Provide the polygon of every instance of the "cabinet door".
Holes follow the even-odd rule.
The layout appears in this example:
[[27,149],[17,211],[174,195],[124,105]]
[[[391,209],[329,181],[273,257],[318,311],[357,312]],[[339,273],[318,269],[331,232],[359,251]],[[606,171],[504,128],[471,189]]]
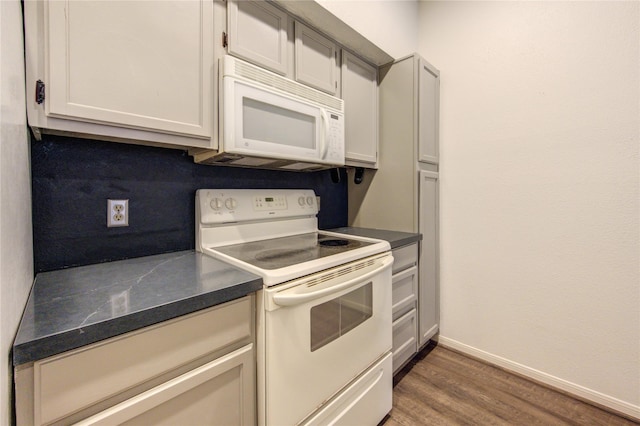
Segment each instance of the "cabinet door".
[[418,297],[420,346],[424,345],[438,330],[439,322],[439,227],[439,188],[438,173],[432,172],[420,171],[420,199],[419,222],[419,231],[423,236],[419,267],[419,284]]
[[255,421],[255,393],[253,359],[253,344],[244,347],[204,365],[97,414],[76,424],[84,426],[93,425],[185,425],[190,424],[213,425],[253,425]]
[[377,167],[378,141],[378,100],[377,69],[344,50],[342,56],[342,96],[345,101],[345,142],[346,148],[345,157],[348,165]]
[[295,77],[296,81],[326,92],[334,96],[337,91],[337,66],[336,64],[337,48],[335,43],[321,34],[298,22],[295,22]]
[[287,46],[289,35],[288,15],[283,11],[264,1],[230,0],[228,4],[228,53],[239,57],[282,75],[286,75],[288,66],[288,51]]
[[439,71],[423,59],[421,57],[418,62],[419,72],[419,107],[418,116],[419,134],[418,149],[419,161],[424,162],[437,164],[439,161],[439,89],[440,85],[439,76]]
[[213,10],[211,1],[126,2],[122,1],[50,1],[45,4],[45,40],[48,47],[45,110],[48,116],[127,127],[158,130],[162,132],[204,137],[212,137],[213,76]]

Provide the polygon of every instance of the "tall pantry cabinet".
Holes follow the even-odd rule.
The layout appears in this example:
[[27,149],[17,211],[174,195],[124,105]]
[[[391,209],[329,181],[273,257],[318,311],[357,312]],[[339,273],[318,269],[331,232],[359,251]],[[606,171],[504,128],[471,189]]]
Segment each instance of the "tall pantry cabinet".
[[439,109],[439,71],[418,55],[415,54],[398,60],[379,70],[379,170],[365,170],[362,182],[358,185],[354,179],[349,179],[349,222],[351,226],[385,229],[409,232],[419,232],[423,235],[419,257],[418,316],[417,339],[419,348],[437,333],[439,324],[439,258],[438,212],[439,186],[438,176],[439,163],[438,135]]

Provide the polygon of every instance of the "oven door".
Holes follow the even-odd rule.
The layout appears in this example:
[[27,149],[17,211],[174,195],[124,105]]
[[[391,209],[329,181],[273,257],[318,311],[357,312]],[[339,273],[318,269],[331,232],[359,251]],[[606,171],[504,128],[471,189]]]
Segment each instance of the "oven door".
[[[292,425],[300,422],[320,408],[391,350],[392,343],[391,316],[391,266],[394,259],[389,252],[315,274],[264,290],[264,361],[265,365],[264,390],[265,425]],[[353,401],[371,401],[361,395],[352,395]],[[387,394],[390,411],[392,390],[389,384]]]

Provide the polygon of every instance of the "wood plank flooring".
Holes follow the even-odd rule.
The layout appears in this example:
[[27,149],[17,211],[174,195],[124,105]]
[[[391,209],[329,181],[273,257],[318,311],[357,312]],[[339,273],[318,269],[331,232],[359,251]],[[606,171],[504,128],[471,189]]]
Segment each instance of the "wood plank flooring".
[[640,424],[588,404],[560,392],[443,347],[430,344],[415,359],[396,375],[394,381],[393,408],[383,425],[388,426],[443,425],[634,425]]

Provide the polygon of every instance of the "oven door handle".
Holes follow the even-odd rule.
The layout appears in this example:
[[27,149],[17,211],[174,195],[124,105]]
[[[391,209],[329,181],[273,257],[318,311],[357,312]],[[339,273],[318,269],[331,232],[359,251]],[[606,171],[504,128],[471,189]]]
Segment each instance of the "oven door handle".
[[289,294],[281,294],[277,293],[272,296],[272,299],[275,304],[281,306],[292,306],[304,303],[328,295],[356,286],[387,269],[391,267],[393,263],[393,256],[389,256],[383,259],[379,267],[362,275],[342,283],[319,290],[307,293]]

